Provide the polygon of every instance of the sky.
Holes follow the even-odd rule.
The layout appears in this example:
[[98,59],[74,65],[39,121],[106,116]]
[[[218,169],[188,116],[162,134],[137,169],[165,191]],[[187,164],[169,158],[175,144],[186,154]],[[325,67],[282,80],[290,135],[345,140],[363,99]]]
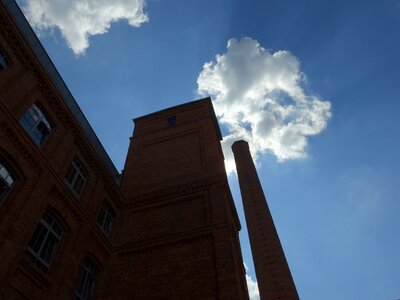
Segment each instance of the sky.
[[46,50],[118,169],[122,171],[133,127],[132,118],[207,96],[211,96],[224,137],[223,144],[229,181],[243,228],[240,235],[251,300],[258,299],[254,273],[239,190],[230,148],[234,140],[245,139],[249,142],[263,188],[301,299],[400,299],[400,194],[399,189],[400,113],[400,0],[188,0],[184,1],[172,0],[19,0],[20,4]]

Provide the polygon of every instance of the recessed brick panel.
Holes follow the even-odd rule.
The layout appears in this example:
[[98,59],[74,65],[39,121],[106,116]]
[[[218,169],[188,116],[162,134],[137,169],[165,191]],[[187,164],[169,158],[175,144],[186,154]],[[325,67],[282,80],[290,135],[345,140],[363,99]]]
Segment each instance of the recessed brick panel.
[[137,176],[132,183],[134,187],[139,188],[143,186],[158,184],[164,182],[169,182],[174,181],[178,178],[184,176],[191,176],[202,172],[202,160],[200,142],[200,136],[199,132],[189,132],[171,136],[170,138],[166,137],[160,140],[151,141],[142,145],[141,152],[144,154],[137,160],[135,166],[136,172],[142,176]]

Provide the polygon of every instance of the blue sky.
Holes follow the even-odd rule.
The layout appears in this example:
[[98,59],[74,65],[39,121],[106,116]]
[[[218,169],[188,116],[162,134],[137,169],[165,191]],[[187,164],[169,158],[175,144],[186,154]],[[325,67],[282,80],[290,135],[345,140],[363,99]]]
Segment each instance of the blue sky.
[[[88,21],[80,17],[83,9],[75,10],[70,7],[82,1],[59,1],[58,6],[49,0],[21,1],[45,48],[118,169],[122,169],[133,127],[132,118],[202,97],[210,93],[221,117],[220,121],[224,134],[233,138],[248,138],[253,146],[253,153],[257,158],[258,171],[301,299],[400,299],[400,219],[399,164],[400,142],[400,122],[398,116],[400,109],[400,0],[319,1],[315,0],[247,0],[187,0],[114,1],[124,8],[108,29],[104,14],[91,13]],[[242,250],[250,275],[254,278],[236,176],[231,174],[229,179],[238,210],[242,217]],[[89,27],[92,33],[105,33],[89,36],[89,47],[85,48],[85,39],[72,31]],[[95,11],[110,10],[103,0],[85,2],[98,4]],[[143,13],[137,6],[144,3]],[[69,46],[62,33],[71,41]]]

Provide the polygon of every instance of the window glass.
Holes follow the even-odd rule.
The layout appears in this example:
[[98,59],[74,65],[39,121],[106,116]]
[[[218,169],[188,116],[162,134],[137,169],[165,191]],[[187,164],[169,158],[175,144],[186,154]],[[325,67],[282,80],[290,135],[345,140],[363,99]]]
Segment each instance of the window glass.
[[115,213],[110,204],[106,201],[104,201],[102,207],[99,217],[97,221],[99,225],[102,229],[105,234],[109,234],[111,233],[113,222],[114,224]]
[[16,178],[15,177],[5,165],[0,160],[0,204],[1,204],[13,186],[15,182]]
[[4,52],[0,49],[0,71],[8,67],[9,63],[7,58]]
[[66,180],[68,184],[78,197],[81,194],[82,190],[87,178],[85,169],[79,160],[75,157],[72,161],[70,167],[66,176]]
[[169,127],[175,127],[176,125],[176,117],[174,116],[175,117],[171,117],[167,119],[167,123]]
[[44,271],[47,272],[49,268],[63,234],[63,231],[60,226],[50,214],[45,213],[37,227],[29,244],[27,250],[29,258],[40,268]]
[[42,111],[37,105],[33,104],[27,112],[23,116],[20,121],[22,125],[38,146],[42,146],[44,144],[45,140],[50,134],[53,129],[48,119]]
[[78,300],[86,300],[90,299],[91,295],[93,294],[98,273],[99,273],[99,268],[91,260],[87,259],[85,262],[81,271],[80,277],[75,290],[75,299]]

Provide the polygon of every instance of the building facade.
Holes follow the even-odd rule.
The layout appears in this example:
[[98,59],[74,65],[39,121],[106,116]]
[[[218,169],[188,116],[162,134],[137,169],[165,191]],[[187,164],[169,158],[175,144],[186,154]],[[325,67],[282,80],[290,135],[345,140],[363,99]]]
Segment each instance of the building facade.
[[[206,300],[210,299],[233,300],[249,299],[239,241],[240,224],[228,184],[220,142],[222,138],[210,98],[201,99],[137,118],[122,175],[118,172],[74,99],[14,0],[0,0],[0,299],[71,299]],[[233,145],[257,275],[259,280],[261,300],[286,299],[298,299],[298,295],[252,161],[247,143],[239,140]]]
[[11,0],[1,0],[0,7],[0,299],[248,299],[248,295],[238,236],[240,226],[227,181],[220,142],[221,136],[210,99],[206,98],[135,119],[135,127],[123,174],[118,173],[72,96],[15,2]]
[[112,165],[69,92],[18,8],[13,1],[1,1],[0,6],[0,258],[0,299],[71,299],[74,293],[77,299],[86,299],[84,294],[91,294],[94,285],[102,284],[102,275],[107,269],[113,249],[112,244],[122,204],[122,196],[118,186],[118,173]]

